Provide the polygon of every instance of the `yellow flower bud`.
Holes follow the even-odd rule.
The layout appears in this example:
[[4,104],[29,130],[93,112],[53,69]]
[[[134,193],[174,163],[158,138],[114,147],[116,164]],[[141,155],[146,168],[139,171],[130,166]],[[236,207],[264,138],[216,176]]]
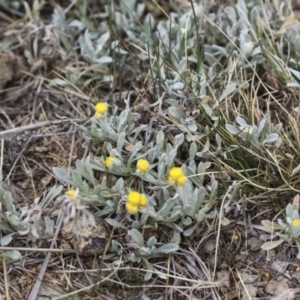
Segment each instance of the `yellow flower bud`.
[[142,194],[140,198],[139,209],[143,209],[147,207],[149,202],[147,198],[148,197],[146,197],[143,195]]
[[180,185],[185,185],[187,181],[187,177],[186,176],[182,176],[177,179],[177,184]]
[[116,158],[112,156],[110,156],[106,158],[105,162],[105,166],[108,168],[110,168],[115,160],[116,160]]
[[139,159],[137,162],[137,171],[142,174],[143,174],[148,171],[150,167],[150,163],[147,160],[143,159]]
[[126,203],[126,209],[129,214],[136,214],[138,211],[138,206],[134,205],[130,203]]
[[108,107],[107,103],[103,102],[98,102],[95,106],[95,116],[98,118],[102,118],[107,111],[108,111]]
[[78,194],[78,190],[75,190],[73,189],[68,191],[67,190],[66,195],[73,200],[75,200]]
[[175,181],[179,178],[183,176],[184,176],[183,170],[179,167],[174,167],[170,169],[169,174],[169,178],[174,181]]
[[128,195],[127,198],[127,202],[132,205],[136,206],[140,205],[141,197],[142,196],[139,192],[135,191],[131,191]]
[[298,228],[300,227],[300,220],[298,219],[294,219],[292,222],[292,226]]
[[179,185],[183,185],[187,182],[187,178],[184,173],[182,169],[183,168],[178,167],[174,167],[170,169],[169,174],[169,181],[173,184],[177,183]]

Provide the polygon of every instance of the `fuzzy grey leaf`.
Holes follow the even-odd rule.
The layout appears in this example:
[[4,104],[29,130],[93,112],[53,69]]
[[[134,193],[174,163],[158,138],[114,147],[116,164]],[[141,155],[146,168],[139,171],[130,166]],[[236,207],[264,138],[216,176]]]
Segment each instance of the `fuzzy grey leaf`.
[[222,94],[219,99],[219,102],[221,102],[228,96],[233,93],[237,90],[237,86],[235,82],[233,82],[229,84],[228,85],[222,93]]
[[12,240],[12,238],[15,233],[10,233],[12,234],[8,234],[4,236],[0,239],[0,243],[2,247],[7,246]]
[[131,237],[133,241],[134,242],[141,247],[145,246],[144,245],[144,239],[142,233],[141,234],[138,230],[134,229],[132,229],[128,231],[128,235],[131,236]]
[[2,252],[0,255],[0,258],[7,258],[13,260],[17,260],[22,258],[22,256],[20,252],[15,250],[11,250],[13,251]]
[[240,129],[239,131],[235,126],[230,124],[226,124],[225,127],[229,133],[234,134],[232,135],[236,135],[240,133]]
[[282,239],[280,239],[276,241],[272,241],[264,243],[261,247],[261,249],[266,250],[266,251],[271,250],[275,248],[281,244],[281,243],[285,241]]
[[275,142],[278,138],[279,137],[278,134],[274,133],[272,133],[268,135],[265,139],[263,143],[270,143]]
[[109,218],[108,217],[105,221],[110,225],[114,227],[115,228],[121,228],[127,230],[127,227],[120,222],[119,222],[116,220]]
[[180,90],[184,88],[184,84],[180,82],[176,82],[178,83],[174,83],[171,87],[172,90]]
[[73,185],[73,183],[71,177],[68,175],[67,174],[63,169],[55,167],[52,168],[53,172],[57,178],[58,179],[64,182],[65,183],[69,183],[67,184]]
[[169,244],[166,244],[158,248],[154,251],[152,252],[153,254],[156,253],[161,253],[166,254],[170,253],[175,252],[179,249],[179,245],[171,243],[167,243]]

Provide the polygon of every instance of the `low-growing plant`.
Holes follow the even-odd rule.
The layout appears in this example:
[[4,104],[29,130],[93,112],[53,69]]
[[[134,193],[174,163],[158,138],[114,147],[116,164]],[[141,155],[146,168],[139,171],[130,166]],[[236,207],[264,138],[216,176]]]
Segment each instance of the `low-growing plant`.
[[299,240],[300,234],[300,227],[299,204],[299,193],[294,197],[292,205],[290,202],[286,207],[286,211],[285,222],[279,217],[277,223],[266,220],[262,221],[262,225],[271,231],[271,235],[272,241],[266,242],[262,245],[262,249],[266,250],[270,250],[275,248],[280,245],[284,242],[288,242],[290,244],[295,243],[298,249],[297,259],[300,259],[300,244]]
[[[129,235],[139,248],[133,256],[141,256],[146,263],[146,258],[153,254],[176,251],[180,240],[176,239],[176,245],[168,243],[158,248],[155,247],[156,239],[150,239],[145,247],[140,230],[153,228],[162,224],[174,230],[174,234],[181,232],[186,236],[190,235],[198,228],[200,223],[214,218],[218,212],[214,210],[214,205],[218,202],[217,197],[218,182],[212,175],[209,182],[204,183],[206,165],[202,162],[196,166],[195,159],[197,152],[197,145],[193,142],[190,147],[188,165],[183,164],[179,167],[174,167],[179,160],[177,157],[180,147],[184,144],[185,138],[183,134],[174,135],[171,144],[161,130],[155,134],[155,139],[147,144],[145,142],[146,124],[140,124],[140,116],[127,108],[118,115],[116,108],[110,117],[106,111],[106,104],[99,103],[95,106],[96,114],[93,118],[91,131],[84,130],[86,141],[83,146],[90,144],[94,146],[101,145],[102,156],[91,156],[76,162],[76,168],[69,177],[61,168],[54,168],[54,172],[57,178],[71,185],[78,190],[77,198],[83,203],[96,208],[95,217],[114,216],[106,221],[116,228],[126,229]],[[125,211],[133,215],[132,224],[121,224]],[[101,105],[104,109],[102,114],[96,111]],[[101,182],[95,175],[99,170]],[[132,253],[128,258],[132,261]],[[139,219],[139,213],[143,216]]]

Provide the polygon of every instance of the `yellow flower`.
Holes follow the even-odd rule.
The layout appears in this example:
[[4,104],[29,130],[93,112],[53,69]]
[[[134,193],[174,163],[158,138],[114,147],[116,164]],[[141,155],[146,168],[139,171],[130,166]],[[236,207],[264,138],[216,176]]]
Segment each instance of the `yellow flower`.
[[183,170],[179,167],[174,167],[170,169],[169,174],[169,179],[175,181],[179,178],[183,176],[184,176]]
[[187,181],[187,177],[186,176],[182,176],[177,179],[177,184],[180,185],[185,185]]
[[127,198],[127,202],[132,205],[136,206],[140,205],[141,197],[142,196],[139,192],[135,191],[131,191],[128,195]]
[[106,158],[105,162],[105,166],[108,168],[110,168],[115,160],[116,160],[116,158],[112,156],[110,156]]
[[98,102],[95,106],[95,116],[98,118],[103,118],[104,114],[108,111],[108,107],[107,103],[103,102]]
[[136,191],[132,191],[128,194],[127,198],[126,209],[128,213],[133,214],[137,213],[139,209],[143,209],[147,207],[149,202],[147,198],[143,195]]
[[296,219],[292,221],[292,226],[298,228],[300,227],[300,220],[298,219]]
[[128,203],[126,203],[126,209],[129,214],[136,214],[138,211],[138,206]]
[[80,191],[76,190],[73,189],[68,191],[67,190],[66,195],[73,200],[75,200],[77,198],[78,194],[78,192]]
[[178,167],[174,167],[170,169],[169,174],[169,181],[173,184],[177,183],[179,185],[183,185],[187,182],[187,178],[184,173],[182,169],[183,168]]
[[139,209],[143,209],[147,207],[148,206],[148,202],[149,202],[147,198],[143,195],[142,194],[140,198]]
[[150,165],[148,161],[144,159],[139,159],[137,162],[137,171],[142,174],[143,174],[149,170],[150,166]]

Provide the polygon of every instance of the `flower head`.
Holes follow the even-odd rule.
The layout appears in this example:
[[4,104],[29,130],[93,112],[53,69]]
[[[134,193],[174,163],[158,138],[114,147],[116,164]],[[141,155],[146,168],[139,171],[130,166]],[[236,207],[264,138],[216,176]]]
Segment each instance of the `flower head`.
[[149,202],[148,203],[148,199],[143,195],[136,191],[132,191],[128,194],[127,199],[126,208],[127,212],[131,214],[135,214],[141,209],[143,209],[147,207]]
[[135,214],[137,213],[139,209],[138,210],[138,206],[130,204],[131,203],[127,203],[126,205],[126,209],[129,214]]
[[182,176],[177,179],[177,184],[180,185],[185,185],[187,181],[187,177],[186,176]]
[[68,224],[69,222],[73,221],[73,233],[79,234],[84,228],[86,223],[88,222],[93,225],[95,224],[94,216],[92,214],[89,210],[87,206],[82,199],[78,198],[78,193],[79,193],[78,189],[76,190],[70,190],[64,195],[57,198],[55,204],[60,207],[63,217],[63,221],[64,225]]
[[68,190],[66,193],[67,196],[73,200],[75,200],[77,198],[79,190],[78,192],[78,188],[77,190],[71,189],[73,190]]
[[137,171],[141,174],[143,174],[148,171],[150,167],[150,164],[147,160],[143,159],[139,159],[137,162]]
[[292,226],[293,227],[300,228],[300,220],[298,219],[294,219],[291,224]]
[[98,102],[95,106],[95,116],[98,118],[103,118],[104,114],[108,111],[108,107],[107,103],[103,102]]
[[105,166],[108,168],[110,168],[116,159],[115,157],[111,156],[110,156],[106,158],[105,162]]
[[183,176],[184,176],[184,174],[182,168],[178,167],[174,167],[170,169],[169,174],[169,179],[175,181],[179,178]]
[[143,209],[147,207],[149,202],[147,198],[143,195],[142,194],[140,198],[139,209]]
[[51,216],[56,206],[54,206],[54,209],[47,209],[42,207],[39,203],[40,198],[35,198],[34,202],[30,208],[22,208],[22,212],[20,218],[23,220],[19,224],[20,227],[19,234],[23,235],[31,233],[34,237],[38,237],[42,233],[46,233],[50,235],[54,235],[54,224],[51,220]]
[[169,180],[172,184],[185,185],[186,181],[187,183],[187,178],[184,173],[182,169],[183,168],[178,167],[174,167],[170,169],[169,174]]
[[140,204],[141,194],[139,192],[135,191],[131,191],[128,195],[127,198],[127,202],[131,204],[132,205],[138,206]]

